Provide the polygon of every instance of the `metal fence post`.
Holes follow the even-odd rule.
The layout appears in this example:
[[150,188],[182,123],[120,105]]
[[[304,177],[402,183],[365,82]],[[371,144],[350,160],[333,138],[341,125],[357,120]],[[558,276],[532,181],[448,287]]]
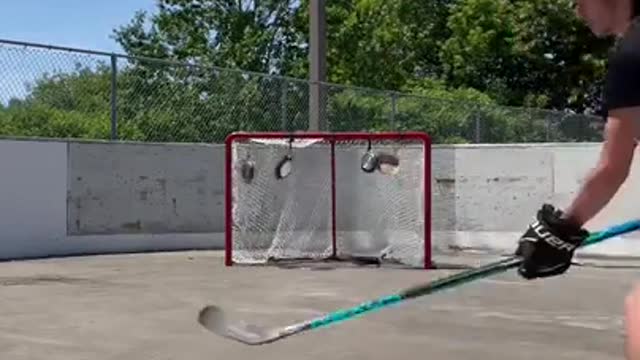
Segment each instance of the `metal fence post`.
[[117,117],[117,57],[114,53],[111,56],[111,96],[110,100],[111,104],[111,140],[118,140]]
[[310,40],[309,53],[309,121],[309,130],[314,131],[323,131],[328,130],[329,125],[326,118],[325,108],[326,104],[325,91],[323,82],[327,80],[326,29],[326,11],[325,0],[311,0],[309,3],[309,36]]
[[390,124],[390,128],[394,130],[396,129],[396,119],[395,119],[397,112],[397,96],[396,92],[391,92],[391,105]]
[[288,113],[288,81],[285,79],[281,79],[281,100],[281,127],[280,131],[287,131],[294,130],[289,128]]
[[482,134],[482,127],[481,120],[476,107],[476,111],[473,112],[475,127],[474,139],[475,143],[480,143],[482,139],[481,132]]

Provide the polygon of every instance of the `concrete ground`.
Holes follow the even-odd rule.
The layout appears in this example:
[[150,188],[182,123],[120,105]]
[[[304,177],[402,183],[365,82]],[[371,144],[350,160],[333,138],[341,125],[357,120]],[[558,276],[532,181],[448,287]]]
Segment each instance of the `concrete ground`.
[[[292,337],[269,345],[253,347],[220,338],[200,327],[196,320],[198,309],[209,303],[219,304],[237,317],[264,324],[283,325],[385,295],[411,285],[458,271],[451,269],[426,272],[417,270],[344,268],[322,271],[295,269],[243,267],[224,268],[220,252],[177,252],[171,253],[99,256],[0,263],[0,358],[8,360],[44,359],[51,360],[232,359],[236,360],[329,359],[369,360],[380,359],[489,359],[493,360],[558,359],[622,359],[622,305],[624,297],[636,277],[637,268],[610,268],[574,267],[566,276],[527,283],[511,272],[445,292],[418,299],[400,306],[327,328]],[[479,260],[459,257],[452,260],[462,264]]]

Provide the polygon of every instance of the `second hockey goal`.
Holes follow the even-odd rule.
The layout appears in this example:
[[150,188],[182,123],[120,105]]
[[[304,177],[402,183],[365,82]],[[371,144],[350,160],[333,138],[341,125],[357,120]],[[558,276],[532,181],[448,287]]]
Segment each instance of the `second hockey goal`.
[[431,142],[427,134],[419,132],[389,133],[301,133],[233,133],[226,139],[226,264],[258,264],[286,260],[358,260],[393,263],[424,268],[431,267],[431,182],[430,178]]

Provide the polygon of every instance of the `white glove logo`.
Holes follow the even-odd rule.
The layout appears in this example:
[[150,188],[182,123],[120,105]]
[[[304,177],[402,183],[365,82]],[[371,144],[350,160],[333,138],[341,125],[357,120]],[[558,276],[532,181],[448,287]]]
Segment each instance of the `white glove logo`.
[[573,244],[566,242],[549,232],[537,221],[532,225],[532,228],[537,235],[546,242],[552,246],[561,250],[569,251],[573,251],[577,246]]

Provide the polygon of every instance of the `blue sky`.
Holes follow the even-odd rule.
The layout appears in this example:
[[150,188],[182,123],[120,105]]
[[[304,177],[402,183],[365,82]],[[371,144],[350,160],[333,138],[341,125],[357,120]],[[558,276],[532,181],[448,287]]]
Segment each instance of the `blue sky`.
[[146,10],[152,12],[156,7],[156,0],[3,0],[0,15],[0,38],[64,46],[85,48],[96,50],[122,52],[122,50],[111,37],[113,29],[130,21],[137,10]]
[[[1,0],[2,4],[0,8],[0,39],[20,41],[111,52],[125,53],[112,37],[113,30],[130,22],[136,11],[143,10],[153,14],[156,8],[156,0]],[[109,59],[102,57],[81,57],[76,54],[54,53],[47,50],[30,50],[0,44],[0,104],[6,105],[11,98],[22,98],[28,93],[27,86],[44,74],[49,73],[73,71],[75,61],[82,61],[85,66],[95,65],[98,60],[104,61]]]

